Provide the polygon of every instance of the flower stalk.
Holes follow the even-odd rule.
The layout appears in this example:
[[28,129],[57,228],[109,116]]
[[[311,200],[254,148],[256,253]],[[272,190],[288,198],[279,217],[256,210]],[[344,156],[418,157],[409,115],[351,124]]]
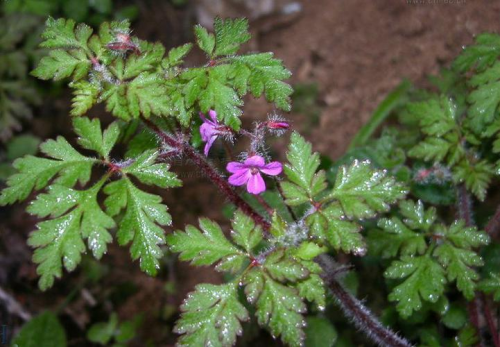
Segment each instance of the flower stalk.
[[[380,345],[394,347],[408,347],[413,346],[407,341],[382,325],[366,306],[345,290],[336,277],[338,273],[332,266],[333,261],[327,255],[323,255],[315,259],[324,271],[323,277],[331,292],[347,317],[352,321],[357,328],[363,331],[366,336],[374,342]],[[224,195],[244,213],[253,219],[255,223],[261,226],[267,235],[270,228],[270,223],[254,210],[247,202],[243,200],[222,175],[208,162],[206,158],[197,152],[192,146],[185,142],[177,139],[161,130],[156,124],[149,120],[144,120],[145,124],[166,144],[171,147],[176,149],[194,162],[198,167]]]
[[266,231],[269,230],[270,226],[269,222],[259,214],[244,200],[240,196],[220,173],[215,168],[212,164],[211,164],[189,144],[170,135],[161,130],[156,124],[149,120],[144,120],[144,122],[148,127],[151,130],[167,145],[178,150],[182,154],[189,158],[212,183],[227,197],[229,201],[236,205],[240,210],[251,218]]

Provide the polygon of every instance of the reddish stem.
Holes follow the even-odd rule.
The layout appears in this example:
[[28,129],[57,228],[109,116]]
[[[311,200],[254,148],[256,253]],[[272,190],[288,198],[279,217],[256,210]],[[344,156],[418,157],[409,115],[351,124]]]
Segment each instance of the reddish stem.
[[495,347],[500,347],[500,340],[495,321],[494,320],[493,316],[490,310],[488,301],[486,297],[483,292],[481,299],[482,297],[483,306],[485,314],[486,321],[488,325],[493,343]]
[[471,198],[464,184],[457,186],[457,194],[458,214],[459,218],[464,220],[467,227],[475,226],[471,209],[472,203]]
[[270,228],[270,224],[260,215],[244,200],[238,194],[222,175],[221,176],[212,164],[211,164],[189,144],[166,133],[150,120],[144,120],[145,124],[165,143],[171,147],[176,149],[181,153],[189,158],[201,171],[205,176],[213,182],[226,197],[244,213],[250,217],[267,232]]
[[[318,262],[323,267],[325,283],[329,286],[331,291],[337,300],[347,317],[349,317],[357,327],[365,333],[368,338],[380,345],[394,347],[409,347],[412,345],[403,338],[382,325],[372,313],[358,300],[353,296],[347,292],[334,276],[341,270],[333,269],[331,265],[332,262],[328,256],[324,255],[319,257]],[[242,199],[224,177],[220,175],[214,167],[207,160],[185,141],[176,138],[164,132],[150,120],[144,120],[145,124],[168,145],[178,150],[192,160],[199,168],[219,189],[226,197],[246,214],[250,217],[267,232],[270,228],[270,224],[250,206],[247,202]],[[258,265],[258,260],[252,261],[252,266]]]
[[500,206],[499,206],[496,211],[492,218],[490,219],[485,228],[485,230],[492,238],[496,237],[500,228]]
[[409,347],[412,345],[409,342],[381,324],[368,308],[364,306],[361,302],[348,292],[338,280],[335,275],[338,274],[338,270],[334,268],[333,262],[328,255],[322,255],[317,258],[317,261],[322,268],[324,272],[323,278],[346,316],[351,319],[355,326],[367,335],[372,341],[381,346],[400,347]]
[[[471,208],[472,206],[472,201],[470,196],[466,189],[465,185],[462,184],[457,187],[457,207],[458,215],[460,219],[464,220],[467,227],[471,227],[475,226],[475,225]],[[469,316],[469,320],[471,324],[475,327],[479,337],[479,346],[485,346],[484,338],[481,333],[481,325],[480,318],[482,318],[482,313],[479,309],[479,300],[476,293],[474,298],[468,304],[467,308]]]

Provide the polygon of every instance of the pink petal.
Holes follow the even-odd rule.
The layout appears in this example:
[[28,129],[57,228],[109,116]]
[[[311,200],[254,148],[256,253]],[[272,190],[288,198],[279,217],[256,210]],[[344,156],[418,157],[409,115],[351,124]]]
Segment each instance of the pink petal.
[[231,162],[227,164],[226,169],[228,171],[232,173],[236,173],[241,170],[247,170],[244,164],[237,162]]
[[213,136],[209,138],[209,139],[206,143],[204,149],[204,155],[207,156],[208,156],[208,153],[215,140],[217,139],[217,136]]
[[282,164],[279,162],[275,161],[267,164],[259,170],[262,172],[268,175],[273,176],[279,175],[282,171]]
[[216,111],[212,110],[210,110],[209,113],[209,115],[212,120],[215,124],[218,124],[217,115]]
[[246,184],[251,177],[252,175],[250,171],[246,169],[242,169],[229,177],[228,182],[232,185],[236,186],[240,186]]
[[211,124],[207,123],[203,123],[200,127],[200,134],[203,141],[206,142],[211,138],[214,133],[214,128]]
[[248,181],[247,186],[247,190],[249,193],[257,195],[265,191],[266,190],[266,186],[264,181],[260,173],[256,173],[258,174],[251,174],[251,176]]
[[253,155],[245,160],[244,163],[247,166],[251,166],[259,168],[263,167],[265,165],[265,161],[263,157],[258,155]]

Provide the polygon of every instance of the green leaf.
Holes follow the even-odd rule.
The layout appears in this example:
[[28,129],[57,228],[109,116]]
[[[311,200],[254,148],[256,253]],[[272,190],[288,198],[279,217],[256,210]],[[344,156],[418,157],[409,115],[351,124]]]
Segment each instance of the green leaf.
[[439,162],[446,161],[447,164],[452,165],[465,155],[464,149],[460,141],[462,136],[459,128],[457,112],[457,107],[453,100],[446,96],[431,98],[427,101],[409,104],[407,108],[408,113],[411,118],[418,122],[422,132],[426,137],[407,152],[411,156],[425,160]]
[[36,248],[33,259],[38,264],[37,273],[41,276],[39,284],[41,289],[45,290],[53,285],[54,278],[60,278],[62,274],[62,264],[69,271],[74,270],[81,260],[81,255],[86,249],[82,239],[88,239],[88,247],[98,260],[107,250],[107,243],[111,242],[112,238],[108,230],[115,226],[115,221],[102,211],[97,201],[97,194],[105,181],[101,181],[88,190],[79,191],[59,185],[50,186],[47,194],[40,194],[37,198],[28,208],[28,212],[44,218],[50,214],[53,219],[41,222],[37,225],[38,230],[32,233],[28,241],[29,245]]
[[120,84],[118,85],[112,85],[100,95],[99,101],[106,101],[106,111],[110,112],[116,117],[120,118],[127,121],[134,117],[128,107],[128,101],[126,97],[127,89],[127,84]]
[[369,218],[374,216],[380,212],[385,212],[389,210],[389,205],[404,197],[407,192],[406,188],[400,183],[397,183],[393,177],[387,176],[386,172],[373,169],[368,161],[361,162],[356,159],[350,167],[343,166],[338,172],[333,190],[328,196],[328,199],[334,199],[339,201],[345,213],[348,218]]
[[416,119],[418,119],[423,133],[430,136],[440,137],[447,133],[456,129],[457,127],[456,110],[456,106],[453,101],[445,96],[442,96],[440,99],[434,98],[424,102],[412,103],[407,106],[410,115]]
[[[214,22],[215,38],[215,50],[213,54],[215,56],[224,56],[236,54],[242,44],[250,40],[251,36],[248,30],[248,21],[245,19],[228,19],[224,20],[216,17]],[[206,48],[210,48],[209,44]]]
[[70,114],[74,116],[81,116],[85,114],[91,107],[97,103],[98,99],[99,92],[99,88],[97,84],[85,81],[71,82],[69,86],[75,90],[73,92],[74,96],[72,101]]
[[43,153],[53,159],[40,158],[28,155],[15,161],[13,165],[18,172],[10,177],[7,182],[8,187],[3,190],[0,196],[0,205],[12,204],[17,201],[21,201],[26,199],[33,189],[38,190],[45,188],[54,176],[59,176],[54,182],[67,186],[74,186],[78,180],[81,184],[85,184],[90,179],[91,169],[93,165],[98,160],[86,157],[77,152],[63,137],[58,137],[57,140],[49,140],[43,143],[40,148]]
[[224,120],[225,124],[238,131],[242,121],[239,118],[243,112],[238,108],[244,104],[235,90],[228,86],[228,71],[230,67],[227,65],[220,65],[212,68],[208,71],[206,87],[202,88],[198,96],[199,104],[202,112],[205,113],[212,109],[216,111],[218,116]]
[[460,347],[467,347],[476,346],[479,341],[477,334],[476,328],[475,328],[471,325],[467,324],[464,328],[460,330],[459,334],[455,337],[453,346]]
[[360,233],[361,227],[356,223],[346,220],[342,207],[337,203],[332,203],[311,214],[306,218],[306,222],[309,226],[312,234],[320,239],[326,241],[336,250],[341,250],[347,253],[352,253],[356,255],[363,255],[366,251],[366,245]]
[[287,204],[293,206],[308,202],[323,191],[326,187],[324,171],[316,172],[320,164],[319,154],[312,152],[312,145],[296,132],[292,133],[287,155],[289,163],[284,166],[284,171],[287,177],[288,181],[281,184],[286,200]]
[[478,288],[484,292],[488,294],[489,294],[493,293],[493,297],[495,301],[500,301],[500,275],[495,273],[490,273],[490,277],[482,280],[478,285]]
[[[406,256],[412,256],[418,254],[423,254],[427,249],[427,244],[425,238],[424,233],[429,231],[436,219],[436,212],[435,207],[425,210],[422,201],[415,202],[410,200],[400,202],[399,207],[403,220],[397,217],[393,217],[389,219],[383,218],[378,221],[378,227],[382,229],[370,232],[368,239],[370,245],[369,249],[374,251],[375,254],[379,254],[384,258],[389,258],[397,256],[399,254]],[[420,233],[416,230],[424,232]]]
[[134,317],[133,320],[128,320],[121,323],[118,327],[115,337],[116,342],[119,343],[129,342],[131,340],[135,337],[137,333],[137,329],[142,322],[142,314]]
[[394,217],[390,219],[380,219],[377,226],[384,230],[382,231],[374,231],[370,233],[368,238],[370,245],[369,249],[373,250],[375,254],[380,254],[384,258],[389,258],[397,256],[399,254],[406,256],[411,256],[417,254],[422,254],[427,250],[427,245],[423,234],[417,233],[409,228],[397,217]]
[[464,182],[467,189],[473,193],[480,201],[484,201],[489,186],[494,174],[494,167],[486,160],[480,160],[482,161],[474,162],[463,161],[453,168],[453,178],[455,182]]
[[450,150],[452,144],[444,139],[441,138],[429,137],[415,145],[408,153],[409,157],[410,156],[428,161],[442,162],[446,157]]
[[305,330],[306,337],[305,344],[306,347],[332,347],[336,343],[338,336],[336,329],[328,319],[319,317],[307,317],[306,322],[307,322],[307,326]]
[[202,217],[199,221],[202,232],[194,226],[188,225],[185,232],[177,231],[167,236],[167,242],[171,251],[181,253],[179,259],[186,261],[190,260],[193,265],[201,266],[202,265],[211,265],[217,262],[221,261],[218,267],[235,257],[238,258],[244,257],[244,253],[229,241],[227,240],[218,224]]
[[9,141],[6,145],[6,158],[8,161],[12,161],[23,156],[28,155],[35,155],[41,142],[41,141],[38,137],[28,134],[16,136]]
[[215,46],[215,36],[207,31],[208,30],[200,25],[196,25],[194,29],[197,43],[198,47],[211,57],[213,53]]
[[105,345],[109,343],[113,337],[116,331],[118,324],[118,318],[116,313],[112,313],[108,322],[102,322],[94,323],[87,332],[87,339],[92,342],[100,344]]
[[438,245],[434,251],[433,254],[446,270],[448,280],[451,282],[456,280],[458,289],[463,293],[466,298],[470,300],[474,297],[475,283],[480,277],[472,267],[475,266],[482,266],[483,262],[480,256],[475,253],[472,249],[489,243],[489,238],[487,234],[483,232],[478,232],[474,227],[466,227],[463,221],[453,223],[449,228],[441,227],[435,233],[444,238],[445,242]]
[[41,47],[47,48],[58,49],[56,48],[64,49],[77,48],[86,49],[88,40],[92,34],[92,29],[88,26],[84,24],[78,24],[75,29],[75,22],[71,19],[56,19],[49,17],[46,22],[46,26],[45,31],[41,34],[44,40],[41,44]]
[[303,241],[300,245],[295,252],[295,256],[301,259],[306,260],[311,260],[315,258],[317,256],[327,251],[326,247],[319,246],[319,245],[313,242]]
[[141,47],[141,54],[133,54],[127,57],[124,68],[123,73],[122,79],[129,79],[137,77],[143,73],[148,72],[154,72],[160,64],[162,59],[165,54],[165,49],[163,45],[159,43],[144,43]]
[[[30,81],[26,80],[14,80],[12,81],[2,81],[0,97],[0,108],[3,112],[0,112],[0,140],[5,141],[12,137],[14,131],[21,129],[22,127],[21,119],[31,119],[32,115],[31,106],[40,104],[41,99],[39,94]],[[5,64],[11,68],[12,68],[12,64]]]
[[161,148],[161,144],[159,140],[153,132],[147,129],[143,129],[135,135],[134,133],[132,138],[128,144],[127,152],[125,154],[125,158],[130,158],[128,159],[134,158],[140,156],[144,152],[149,150]]
[[89,341],[103,345],[108,345],[113,339],[116,343],[112,345],[115,347],[126,346],[120,343],[127,342],[134,338],[136,334],[136,330],[141,321],[141,316],[137,316],[132,320],[119,323],[117,314],[113,312],[107,322],[102,322],[94,323],[87,332],[87,338]]
[[298,281],[295,286],[299,292],[300,297],[305,299],[316,304],[318,310],[323,311],[326,306],[326,294],[325,285],[323,281],[319,275],[323,272],[320,266],[312,261],[302,261],[301,264],[309,271],[309,275],[306,279]]
[[267,255],[263,264],[262,265],[266,270],[269,275],[275,280],[282,282],[295,282],[301,279],[305,279],[309,275],[309,271],[301,264],[291,258],[286,254],[284,249],[278,249],[273,252]]
[[173,172],[169,171],[169,165],[165,163],[155,163],[159,153],[157,150],[147,150],[133,160],[133,163],[122,168],[122,172],[128,174],[132,175],[138,179],[143,183],[149,185],[155,185],[162,188],[174,187],[178,187],[182,185],[182,183]]
[[101,95],[99,101],[106,101],[106,110],[110,112],[115,116],[123,119],[128,120],[142,116],[149,119],[152,115],[161,116],[165,116],[169,115],[171,108],[169,101],[165,80],[159,75],[155,73],[143,72],[129,82],[111,85]]
[[138,118],[141,114],[144,118],[148,118],[153,115],[160,116],[165,116],[169,114],[169,109],[168,98],[165,97],[166,93],[166,89],[163,80],[159,75],[152,73],[142,73],[128,83],[127,96],[129,111],[134,118]]
[[188,43],[178,47],[173,48],[169,51],[168,55],[162,62],[162,66],[165,68],[172,68],[174,67],[182,64],[185,57],[191,50],[194,44]]
[[483,263],[480,257],[473,251],[456,248],[448,244],[438,246],[434,252],[434,256],[436,256],[441,264],[446,268],[447,277],[450,282],[456,280],[458,289],[463,293],[466,298],[470,300],[474,297],[475,282],[479,277],[477,273],[470,267],[475,266],[481,266]]
[[483,231],[479,231],[474,227],[466,227],[464,221],[455,221],[450,227],[446,228],[443,227],[436,231],[436,233],[443,237],[453,245],[453,246],[465,249],[470,249],[475,248],[486,245],[490,242],[490,238],[487,233]]
[[79,80],[85,78],[88,74],[91,65],[90,61],[82,51],[76,50],[66,51],[57,49],[49,52],[49,55],[42,58],[39,63],[36,69],[31,72],[32,75],[38,78],[45,80],[53,79],[56,81],[72,76],[73,80]]
[[277,107],[285,111],[290,111],[291,107],[291,102],[290,97],[293,92],[291,86],[282,81],[289,78],[291,74],[283,65],[282,61],[274,58],[272,53],[261,53],[239,56],[231,58],[232,65],[229,77],[234,78],[234,86],[238,91],[240,95],[246,95],[248,88],[253,96],[257,98],[264,94],[267,101],[275,103]]
[[241,210],[237,210],[232,221],[232,231],[231,236],[235,243],[240,246],[244,249],[249,253],[253,252],[251,251],[263,240],[262,230],[260,226],[256,226],[254,221],[248,216],[244,214]]
[[302,315],[306,310],[306,307],[295,290],[279,283],[272,279],[266,273],[253,269],[246,274],[244,281],[246,285],[245,291],[248,301],[257,307],[256,315],[259,325],[268,326],[270,331],[273,336],[280,336],[283,342],[291,346],[301,346],[304,340],[305,335],[302,329],[305,325],[305,321]]
[[464,307],[460,307],[459,305],[455,304],[454,306],[453,304],[442,318],[442,321],[445,326],[451,329],[459,330],[466,324],[468,319],[466,311]]
[[463,72],[465,72],[473,68],[477,71],[482,71],[496,61],[500,55],[500,37],[498,34],[484,33],[477,36],[475,44],[467,47],[463,51],[453,63],[453,68]]
[[434,223],[436,219],[436,209],[432,207],[426,210],[423,204],[420,200],[416,203],[412,200],[406,200],[400,202],[399,207],[401,215],[404,217],[404,223],[412,229],[419,229],[423,231],[429,231],[431,227]]
[[108,158],[110,151],[114,146],[120,134],[118,123],[114,122],[102,133],[100,121],[96,118],[92,120],[91,119],[82,117],[83,118],[74,118],[73,123],[75,133],[79,136],[78,143],[84,148],[95,151],[105,158]]
[[125,210],[124,216],[119,223],[119,227],[117,232],[118,244],[125,245],[132,241],[130,252],[133,259],[140,259],[140,265],[141,269],[150,275],[156,275],[159,264],[159,259],[163,256],[163,252],[159,246],[165,243],[165,238],[164,231],[160,226],[166,226],[171,224],[171,216],[167,211],[167,207],[161,203],[161,197],[143,191],[138,188],[127,178],[123,178],[107,185],[103,190],[109,197],[104,201],[108,215],[115,216],[123,209]]
[[67,347],[67,341],[65,332],[56,315],[50,312],[44,312],[35,317],[23,326],[19,333],[12,341],[12,346],[27,347]]
[[471,105],[467,116],[470,121],[471,128],[479,135],[481,135],[487,125],[491,124],[498,113],[498,107],[500,103],[500,62],[496,62],[492,67],[479,74],[472,77],[469,83],[471,86],[477,88],[468,95],[467,100]]
[[196,291],[189,294],[188,298],[181,307],[182,314],[174,329],[175,332],[183,335],[178,342],[179,346],[230,346],[234,345],[236,341],[236,337],[242,334],[242,329],[241,322],[249,320],[249,315],[247,309],[238,301],[238,287],[236,283],[229,283],[222,285],[202,284],[196,286]]
[[445,273],[442,267],[427,255],[414,257],[404,256],[400,260],[394,261],[385,272],[384,276],[388,278],[399,279],[405,279],[402,283],[396,286],[389,295],[389,300],[398,302],[396,307],[401,316],[405,318],[409,317],[413,312],[422,309],[422,300],[435,303],[444,292],[444,285],[446,282]]

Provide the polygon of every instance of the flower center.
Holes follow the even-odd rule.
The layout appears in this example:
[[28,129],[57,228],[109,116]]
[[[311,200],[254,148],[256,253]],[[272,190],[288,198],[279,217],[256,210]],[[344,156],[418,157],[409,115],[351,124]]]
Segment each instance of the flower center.
[[252,175],[256,175],[258,172],[259,174],[259,172],[258,168],[254,167],[253,166],[250,170],[250,171]]

